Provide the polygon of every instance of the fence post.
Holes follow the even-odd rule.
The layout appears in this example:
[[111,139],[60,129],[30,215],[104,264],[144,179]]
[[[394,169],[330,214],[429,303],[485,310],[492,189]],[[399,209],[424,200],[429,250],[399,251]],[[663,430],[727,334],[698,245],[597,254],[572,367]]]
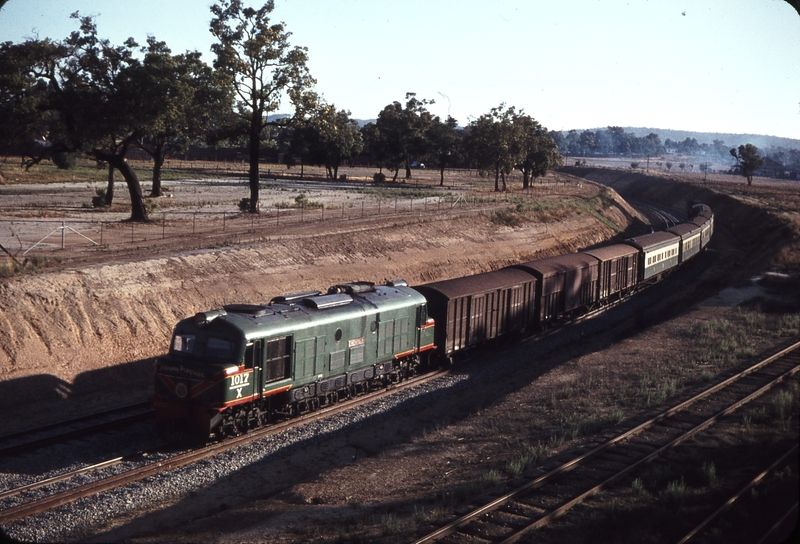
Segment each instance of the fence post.
[[162,217],[162,239],[165,239],[165,217],[166,216]]
[[323,202],[322,209],[322,214],[321,221],[324,222],[324,214],[325,206]]
[[61,238],[62,238],[61,248],[64,249],[65,247],[65,233],[66,229],[65,225],[65,221],[62,221],[61,234],[62,234]]
[[305,222],[304,221],[304,204],[301,204],[301,223]]
[[134,241],[134,222],[131,222],[131,242],[133,245]]
[[362,200],[362,214],[361,216],[363,219],[364,215],[364,206],[365,202],[366,201]]
[[100,244],[102,247],[103,243],[103,228],[104,222],[101,221],[100,226]]
[[226,212],[223,212],[223,232],[225,231],[226,227]]

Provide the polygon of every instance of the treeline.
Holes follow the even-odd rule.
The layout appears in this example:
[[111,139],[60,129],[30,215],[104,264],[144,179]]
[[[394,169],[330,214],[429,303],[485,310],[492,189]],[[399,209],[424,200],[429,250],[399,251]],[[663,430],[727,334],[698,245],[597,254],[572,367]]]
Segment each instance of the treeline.
[[[455,119],[434,116],[426,109],[434,102],[408,93],[404,102],[394,101],[378,113],[376,121],[360,127],[347,110],[326,103],[314,90],[316,82],[307,68],[308,50],[291,44],[284,24],[271,22],[272,0],[259,9],[245,7],[241,0],[217,0],[211,7],[210,30],[216,40],[211,49],[215,58],[209,66],[197,51],[174,54],[167,44],[150,35],[143,46],[130,39],[118,46],[98,36],[94,18],[73,13],[79,27],[63,40],[29,39],[21,43],[0,43],[0,149],[19,150],[27,169],[47,159],[66,168],[82,155],[108,167],[108,186],[102,203],[110,205],[114,196],[114,174],[120,172],[131,196],[132,220],[148,220],[139,176],[125,159],[131,149],[140,149],[153,159],[152,197],[161,196],[161,170],[166,158],[197,146],[244,150],[248,164],[249,195],[242,202],[251,213],[259,212],[260,161],[263,156],[280,154],[289,166],[323,165],[329,178],[336,179],[340,165],[356,161],[376,166],[375,181],[392,180],[411,178],[414,165],[438,168],[442,185],[446,167],[473,167],[494,178],[496,190],[506,190],[506,178],[514,169],[522,172],[524,186],[563,162],[563,155],[577,156],[627,154],[658,156],[668,144],[653,133],[641,138],[616,127],[595,131],[550,132],[526,112],[502,104],[459,128]],[[290,109],[290,116],[276,113]]]

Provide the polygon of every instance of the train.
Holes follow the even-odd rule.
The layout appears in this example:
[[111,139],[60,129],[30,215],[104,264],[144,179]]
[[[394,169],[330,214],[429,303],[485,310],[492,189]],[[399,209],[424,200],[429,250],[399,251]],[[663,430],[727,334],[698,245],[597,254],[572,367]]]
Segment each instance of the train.
[[155,385],[153,401],[157,426],[162,433],[203,440],[241,434],[275,420],[308,412],[412,377],[426,367],[452,363],[470,349],[495,341],[543,330],[618,301],[661,278],[705,249],[713,236],[714,215],[709,205],[695,204],[690,207],[689,220],[664,230],[631,238],[619,243],[514,265],[493,271],[411,287],[401,279],[381,285],[362,281],[335,285],[325,291],[312,291],[278,296],[263,304],[234,304],[196,314],[175,325],[168,353],[155,361]]

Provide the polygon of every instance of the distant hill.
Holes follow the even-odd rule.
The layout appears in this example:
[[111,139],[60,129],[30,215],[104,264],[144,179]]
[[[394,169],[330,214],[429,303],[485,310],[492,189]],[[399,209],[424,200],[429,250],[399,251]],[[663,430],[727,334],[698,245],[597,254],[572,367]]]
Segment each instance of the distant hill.
[[638,137],[646,136],[651,133],[655,133],[660,136],[662,143],[667,139],[680,142],[688,138],[694,138],[701,144],[705,143],[711,145],[714,140],[722,140],[730,148],[749,143],[761,149],[772,147],[780,147],[800,149],[800,140],[774,136],[748,134],[714,133],[698,132],[664,129],[633,127],[624,127],[624,131],[633,133]]

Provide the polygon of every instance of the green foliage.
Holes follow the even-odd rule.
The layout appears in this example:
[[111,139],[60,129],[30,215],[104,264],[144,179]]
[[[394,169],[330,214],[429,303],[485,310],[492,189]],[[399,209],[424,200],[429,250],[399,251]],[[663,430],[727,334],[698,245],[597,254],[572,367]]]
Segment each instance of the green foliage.
[[92,206],[95,208],[103,208],[107,206],[106,201],[106,188],[97,188],[95,192],[96,194],[92,199]]
[[60,169],[67,170],[72,170],[77,166],[78,158],[77,154],[73,153],[59,152],[54,154],[52,158],[52,162]]
[[747,179],[748,185],[752,185],[752,179],[756,171],[762,167],[765,161],[760,155],[756,146],[749,144],[739,146],[738,149],[734,148],[730,150],[730,154],[737,162],[740,174]]
[[248,197],[243,197],[238,203],[238,207],[241,212],[245,213],[250,211],[250,198]]
[[687,487],[682,477],[680,481],[675,480],[668,483],[667,487],[660,493],[659,498],[660,500],[668,510],[675,512],[681,509],[686,499],[687,493]]

